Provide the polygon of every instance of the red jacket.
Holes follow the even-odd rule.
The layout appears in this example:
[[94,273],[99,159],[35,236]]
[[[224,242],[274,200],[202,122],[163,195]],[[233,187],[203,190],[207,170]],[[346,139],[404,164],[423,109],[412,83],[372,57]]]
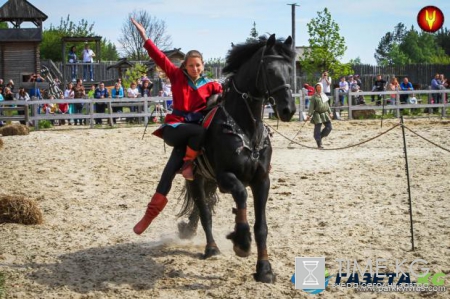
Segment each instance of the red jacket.
[[[199,79],[200,84],[195,85],[184,70],[177,67],[172,63],[162,51],[160,51],[152,41],[149,39],[145,42],[144,47],[148,52],[149,55],[154,61],[166,74],[172,84],[173,109],[183,112],[199,112],[206,108],[206,104],[207,98],[214,94],[223,92],[221,84],[207,79],[205,78]],[[184,122],[184,117],[172,114],[167,114],[163,123],[170,124]],[[159,129],[152,134],[161,137],[160,129]]]

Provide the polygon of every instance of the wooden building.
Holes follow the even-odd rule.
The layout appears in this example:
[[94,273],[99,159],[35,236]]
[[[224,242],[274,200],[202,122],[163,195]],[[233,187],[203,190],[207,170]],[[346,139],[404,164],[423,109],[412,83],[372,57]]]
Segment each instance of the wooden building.
[[[40,71],[40,54],[39,49],[42,38],[43,21],[47,20],[47,15],[25,0],[8,0],[0,9],[0,22],[7,22],[9,28],[5,29],[0,29],[0,77],[7,81],[13,79],[16,85],[23,81],[27,81],[26,74],[36,73]],[[21,28],[22,23],[29,22],[34,24],[37,28]]]

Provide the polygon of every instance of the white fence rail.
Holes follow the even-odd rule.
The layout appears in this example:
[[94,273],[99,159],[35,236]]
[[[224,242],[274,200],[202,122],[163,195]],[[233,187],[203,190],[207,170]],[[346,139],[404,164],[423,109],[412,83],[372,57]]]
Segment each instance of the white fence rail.
[[[91,128],[95,125],[95,119],[109,119],[111,124],[114,118],[135,118],[142,119],[143,123],[147,124],[150,117],[161,116],[166,114],[160,110],[155,110],[157,105],[164,107],[163,111],[167,111],[168,105],[173,99],[169,97],[143,97],[145,98],[99,99],[67,99],[45,100],[15,101],[0,101],[0,121],[23,121],[27,123],[32,123],[35,128],[38,129],[39,120],[60,120],[83,119],[88,120]],[[450,90],[426,90],[404,91],[364,92],[357,92],[339,93],[337,88],[329,101],[334,111],[348,110],[348,119],[352,119],[352,111],[359,110],[394,110],[398,118],[402,109],[421,108],[436,109],[440,109],[442,117],[446,117],[446,109],[450,108],[450,104],[442,100],[442,103],[430,103],[430,98],[436,94],[441,94],[443,100]],[[65,103],[71,104],[80,103],[84,105],[84,113],[78,114],[39,113],[41,107],[45,104],[60,104]],[[373,95],[377,98],[380,94],[385,104],[390,97],[395,93],[395,103],[388,105],[353,105],[351,99],[360,95]],[[404,94],[409,95],[428,95],[425,103],[409,104],[400,102],[400,95]],[[292,94],[295,98],[299,99],[299,103],[297,107],[299,114],[299,120],[304,120],[304,112],[308,112],[305,106],[305,98],[303,94]],[[117,112],[113,112],[112,107],[137,107],[137,110],[127,113]],[[97,113],[95,110],[95,103],[107,103],[108,112],[104,113]],[[340,105],[339,99],[339,95],[343,95],[347,100],[347,105]],[[15,110],[20,111],[24,111],[23,115],[9,115],[12,113],[2,113]],[[270,107],[265,109],[265,117],[269,117],[274,113]]]
[[[400,110],[405,109],[421,109],[425,108],[432,109],[439,109],[442,117],[446,117],[446,109],[450,108],[450,104],[443,100],[450,92],[450,90],[424,90],[402,91],[392,91],[356,92],[350,91],[346,93],[339,93],[339,89],[335,89],[330,101],[330,105],[333,111],[348,110],[348,119],[352,119],[353,111],[360,110],[391,110],[395,111],[396,117],[400,117]],[[374,96],[376,102],[379,94],[381,97],[381,105],[354,105],[352,99],[360,96],[365,96],[367,95]],[[305,108],[305,97],[301,94],[295,94],[294,96],[300,98],[299,112],[300,120],[303,120],[302,112],[308,112]],[[403,103],[400,100],[401,95],[415,95],[418,100],[417,104]],[[437,94],[441,94],[441,103],[431,103],[431,99]],[[346,105],[340,105],[339,97],[340,95],[345,97],[347,101]],[[391,95],[395,95],[395,103],[387,104],[387,101],[391,99]],[[427,99],[425,100],[419,98],[419,95],[427,95]]]
[[[114,118],[142,118],[144,123],[147,124],[150,117],[159,116],[164,116],[170,102],[173,98],[163,97],[144,97],[142,98],[130,98],[114,99],[110,98],[102,99],[68,99],[38,100],[34,99],[29,101],[0,101],[0,121],[25,121],[28,123],[32,123],[36,130],[39,128],[39,120],[60,120],[83,119],[89,120],[91,129],[95,123],[95,119],[109,119],[111,124]],[[61,104],[63,103],[74,104],[79,103],[83,104],[85,113],[80,113],[65,114],[57,113],[39,113],[44,104]],[[113,112],[112,107],[137,107],[136,111],[127,113],[117,112]],[[108,112],[104,113],[99,113],[95,112],[95,103],[107,103]],[[5,115],[4,111],[13,111],[11,110],[25,111],[24,115]],[[157,104],[164,108],[157,110]]]

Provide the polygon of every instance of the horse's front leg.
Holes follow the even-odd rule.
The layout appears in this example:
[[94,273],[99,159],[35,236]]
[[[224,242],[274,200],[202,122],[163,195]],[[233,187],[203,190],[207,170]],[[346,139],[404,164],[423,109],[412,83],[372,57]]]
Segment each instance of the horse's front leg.
[[217,174],[216,176],[220,191],[226,193],[231,193],[236,204],[236,209],[232,209],[235,216],[235,230],[226,237],[233,241],[233,249],[238,257],[249,257],[251,250],[251,237],[250,228],[247,219],[247,192],[245,187],[239,179],[231,172]]
[[270,180],[267,175],[263,178],[258,180],[250,186],[252,190],[254,198],[255,222],[254,228],[255,240],[257,245],[258,257],[256,268],[256,272],[254,275],[255,280],[259,282],[270,283],[274,283],[276,279],[275,275],[272,271],[271,265],[269,261],[266,242],[267,238],[268,230],[266,219],[266,206],[270,185]]

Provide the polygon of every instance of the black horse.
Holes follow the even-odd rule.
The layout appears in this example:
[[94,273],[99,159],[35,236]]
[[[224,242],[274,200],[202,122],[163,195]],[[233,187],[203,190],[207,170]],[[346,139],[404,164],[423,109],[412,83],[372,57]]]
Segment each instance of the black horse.
[[208,128],[203,154],[197,161],[195,180],[186,184],[186,192],[184,205],[180,215],[189,215],[189,223],[179,223],[179,231],[182,238],[189,238],[195,233],[199,217],[207,238],[204,258],[207,258],[220,253],[212,234],[212,211],[217,198],[216,194],[217,186],[222,193],[231,193],[236,204],[234,231],[226,237],[233,241],[235,253],[241,257],[246,257],[250,254],[251,240],[250,228],[247,219],[247,192],[246,187],[250,186],[254,198],[255,220],[254,231],[258,254],[258,259],[254,276],[256,281],[271,283],[275,280],[268,257],[266,242],[268,230],[266,222],[266,206],[270,185],[269,173],[272,150],[267,129],[262,120],[265,105],[270,102],[279,120],[289,121],[295,113],[295,103],[288,83],[290,79],[295,54],[290,36],[284,42],[275,40],[275,34],[256,42],[236,45],[229,51],[223,73],[229,75],[224,85],[223,100],[215,111],[215,115]]

